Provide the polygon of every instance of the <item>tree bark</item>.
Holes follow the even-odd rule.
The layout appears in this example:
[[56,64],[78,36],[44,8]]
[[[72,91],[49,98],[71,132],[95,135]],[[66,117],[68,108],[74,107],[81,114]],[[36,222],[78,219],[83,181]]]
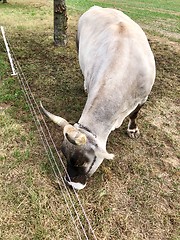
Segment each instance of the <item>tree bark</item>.
[[65,0],[54,0],[54,41],[55,45],[59,45],[64,46],[67,44],[67,19],[66,7]]

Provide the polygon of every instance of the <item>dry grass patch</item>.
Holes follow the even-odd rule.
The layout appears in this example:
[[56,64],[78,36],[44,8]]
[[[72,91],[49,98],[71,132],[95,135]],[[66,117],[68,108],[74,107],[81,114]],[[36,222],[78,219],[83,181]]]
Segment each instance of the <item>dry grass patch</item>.
[[0,12],[1,15],[0,24],[9,30],[9,31],[11,35],[14,31],[16,34],[20,31],[29,31],[35,34],[36,34],[36,31],[40,31],[46,28],[46,31],[51,31],[53,24],[53,17],[52,15],[53,3],[49,1],[38,1],[38,2],[33,0],[31,1],[25,1],[19,0],[21,1],[9,1],[8,6],[7,4],[1,5]]

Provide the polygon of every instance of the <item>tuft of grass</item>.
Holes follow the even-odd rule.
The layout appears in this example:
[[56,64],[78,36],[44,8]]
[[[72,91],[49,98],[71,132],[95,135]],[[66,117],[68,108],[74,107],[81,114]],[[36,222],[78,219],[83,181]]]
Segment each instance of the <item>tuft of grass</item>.
[[19,87],[19,85],[17,88],[17,81],[16,83],[15,79],[11,78],[6,78],[5,80],[1,82],[0,96],[0,100],[1,104],[3,102],[8,102],[12,101],[16,102],[16,100],[20,98],[21,96],[22,98],[22,91]]

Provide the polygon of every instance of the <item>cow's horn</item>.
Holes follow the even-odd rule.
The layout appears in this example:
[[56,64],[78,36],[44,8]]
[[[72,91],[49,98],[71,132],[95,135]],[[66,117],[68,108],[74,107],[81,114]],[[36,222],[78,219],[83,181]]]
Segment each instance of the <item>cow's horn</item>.
[[69,123],[64,119],[49,112],[44,108],[41,102],[40,101],[40,105],[42,109],[46,116],[48,116],[53,122],[57,124],[63,128],[67,125],[69,125]]
[[44,108],[41,102],[40,101],[40,105],[42,109],[46,116],[47,116],[55,123],[62,127],[63,129],[64,134],[69,141],[73,144],[78,145],[83,145],[85,144],[87,139],[85,134],[81,133],[80,131],[70,124],[64,119],[49,112]]
[[82,133],[73,126],[69,124],[65,126],[64,129],[64,134],[69,141],[73,144],[78,145],[84,145],[86,143],[87,139],[86,135]]

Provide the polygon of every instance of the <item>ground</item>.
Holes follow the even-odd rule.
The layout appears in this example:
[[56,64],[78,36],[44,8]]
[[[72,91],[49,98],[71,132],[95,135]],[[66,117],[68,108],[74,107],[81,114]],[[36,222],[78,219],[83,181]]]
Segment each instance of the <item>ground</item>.
[[[122,1],[121,6],[118,1],[99,1],[95,4],[101,4],[120,8],[128,14],[140,24],[146,32],[156,60],[157,72],[156,81],[148,100],[139,115],[138,124],[142,135],[136,140],[127,138],[126,131],[128,121],[126,119],[122,126],[111,134],[108,140],[108,151],[115,154],[114,160],[105,160],[98,170],[89,181],[87,187],[78,193],[98,240],[179,240],[179,155],[179,103],[178,96],[180,67],[179,69],[180,56],[178,19],[180,6],[177,1],[169,2],[161,0],[156,3],[155,1],[128,2]],[[1,232],[0,239],[6,240],[35,239],[64,239],[71,240],[78,239],[76,231],[64,200],[63,193],[68,199],[68,194],[66,190],[61,191],[54,176],[51,165],[42,145],[40,137],[26,103],[17,78],[9,76],[11,73],[2,37],[0,37],[0,124],[1,128],[0,137],[1,183],[0,193],[1,201],[0,209],[1,215]],[[78,62],[75,43],[75,35],[78,18],[85,9],[94,4],[89,1],[67,1],[69,18],[68,27],[68,44],[66,48],[58,48],[53,45],[52,6],[50,1],[20,0],[16,2],[10,0],[8,4],[0,4],[0,24],[4,25],[8,39],[21,66],[25,78],[28,82],[37,101],[41,100],[47,109],[56,114],[62,116],[72,123],[78,121],[86,100],[86,95],[83,89],[83,79]],[[48,125],[59,152],[62,139],[62,130],[47,120]],[[71,193],[74,203],[77,208],[89,238],[93,239],[75,195]],[[73,212],[74,219],[79,227],[77,218]],[[59,169],[63,172],[61,164]],[[51,150],[55,152],[52,145]]]

